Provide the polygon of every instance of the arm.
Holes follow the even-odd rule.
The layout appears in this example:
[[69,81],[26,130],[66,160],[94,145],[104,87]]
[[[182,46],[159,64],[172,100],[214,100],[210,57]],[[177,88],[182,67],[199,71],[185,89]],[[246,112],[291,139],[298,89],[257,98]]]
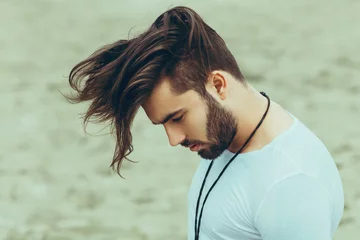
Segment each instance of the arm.
[[299,174],[287,178],[275,184],[268,193],[259,208],[255,221],[256,226],[264,240],[329,240],[332,238],[331,233],[331,214],[332,210],[330,200],[326,190],[315,178],[303,174]]

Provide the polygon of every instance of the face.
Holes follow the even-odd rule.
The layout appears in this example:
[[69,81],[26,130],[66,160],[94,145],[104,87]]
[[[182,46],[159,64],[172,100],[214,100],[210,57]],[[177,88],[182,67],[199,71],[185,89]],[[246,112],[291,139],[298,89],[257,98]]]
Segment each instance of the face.
[[204,159],[213,160],[222,154],[230,145],[233,140],[237,130],[236,120],[232,113],[219,104],[210,94],[202,97],[196,92],[192,90],[180,95],[174,95],[170,89],[170,84],[166,81],[163,82],[157,86],[149,98],[143,106],[144,110],[151,121],[155,124],[162,124],[164,127],[171,145],[176,146],[180,144],[185,147],[189,147],[193,151],[197,151],[199,156]]

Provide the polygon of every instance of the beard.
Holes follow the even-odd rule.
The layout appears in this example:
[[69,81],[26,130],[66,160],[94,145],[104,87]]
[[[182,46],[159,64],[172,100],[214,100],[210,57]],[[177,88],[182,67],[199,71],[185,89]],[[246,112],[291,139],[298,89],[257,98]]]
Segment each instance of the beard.
[[199,151],[198,155],[204,159],[213,160],[217,158],[229,147],[233,140],[237,132],[237,123],[236,119],[231,112],[220,105],[211,95],[206,93],[204,99],[207,104],[207,115],[206,126],[207,138],[210,142],[210,146],[206,148]]
[[206,133],[208,142],[196,141],[191,141],[187,140],[181,145],[185,146],[189,146],[193,144],[198,144],[207,145],[209,146],[198,151],[198,154],[201,158],[209,160],[213,160],[217,158],[229,147],[233,140],[237,132],[237,123],[236,119],[231,112],[223,107],[209,94],[206,92],[203,98],[207,106],[206,123]]

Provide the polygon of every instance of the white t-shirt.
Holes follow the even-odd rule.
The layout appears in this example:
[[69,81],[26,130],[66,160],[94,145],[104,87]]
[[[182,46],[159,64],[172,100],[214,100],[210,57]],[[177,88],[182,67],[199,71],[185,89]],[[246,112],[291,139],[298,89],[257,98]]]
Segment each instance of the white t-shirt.
[[[302,123],[292,115],[294,119],[293,125],[263,148],[259,150],[238,155],[230,165],[212,190],[205,205],[201,222],[200,235],[200,240],[331,240],[338,226],[343,214],[344,206],[344,195],[340,175],[332,157],[322,142]],[[199,192],[204,176],[211,161],[202,159],[193,178],[188,195],[188,240],[194,240],[194,229],[196,204]],[[206,181],[199,207],[199,215],[203,200],[213,182],[226,164],[235,154],[226,150],[214,163]]]

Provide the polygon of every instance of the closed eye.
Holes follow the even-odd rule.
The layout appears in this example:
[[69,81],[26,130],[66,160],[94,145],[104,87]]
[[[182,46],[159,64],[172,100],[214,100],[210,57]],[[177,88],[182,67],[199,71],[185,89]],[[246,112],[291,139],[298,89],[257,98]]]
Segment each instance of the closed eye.
[[173,122],[177,123],[181,121],[182,120],[184,115],[179,116],[181,117],[175,118],[174,117]]

